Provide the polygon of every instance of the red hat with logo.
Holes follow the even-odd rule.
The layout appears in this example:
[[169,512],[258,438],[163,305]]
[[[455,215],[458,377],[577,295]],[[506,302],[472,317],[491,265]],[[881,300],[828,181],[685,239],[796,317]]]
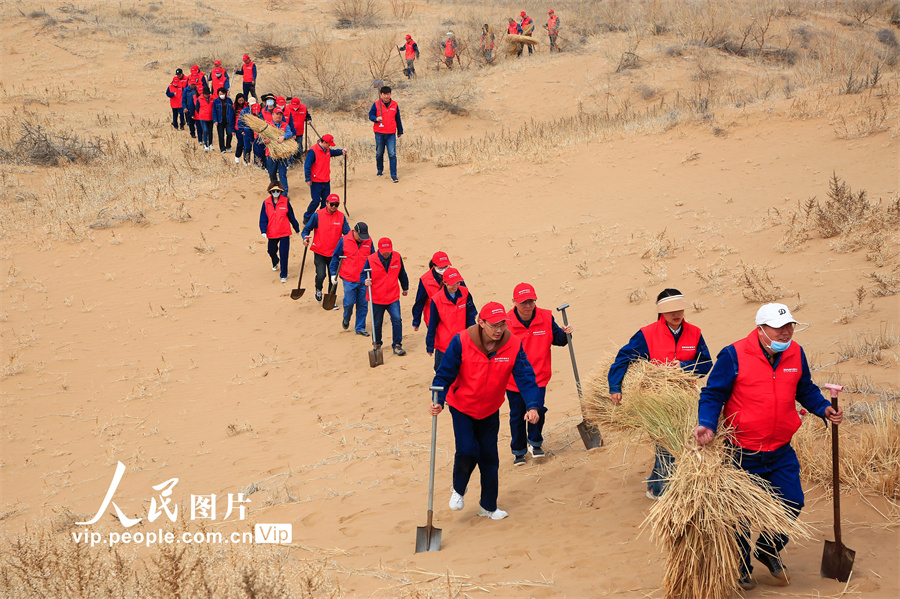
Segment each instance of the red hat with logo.
[[292,107],[296,108],[300,106],[301,102],[299,98],[295,97],[293,97],[290,103]]
[[383,254],[387,254],[392,252],[392,241],[387,237],[379,239],[378,244],[378,248],[379,252]]
[[432,258],[432,262],[436,268],[448,267],[452,265],[447,254],[443,251],[439,251],[434,254]]
[[548,14],[553,14],[554,12],[554,10],[553,9],[549,9],[548,12]]
[[412,39],[412,36],[409,34],[408,33],[405,37],[405,39],[410,40],[408,39]]
[[464,282],[463,278],[457,269],[450,267],[444,272],[443,277],[443,283],[448,286]]
[[491,324],[495,324],[504,321],[508,320],[508,316],[506,310],[503,305],[498,302],[489,302],[483,306],[479,314],[479,318]]
[[221,65],[221,61],[219,60],[215,60],[214,63],[215,66],[219,66]]
[[192,65],[190,68],[190,72],[193,73],[198,73],[199,71],[199,66],[197,65]]
[[286,101],[284,97],[275,97],[276,105],[280,107],[284,107],[286,103]]
[[245,54],[244,54],[242,58],[245,61],[249,60],[249,55]]
[[336,194],[330,194],[327,198],[327,203],[340,203],[340,197]]
[[521,17],[523,17],[527,16],[525,11],[522,11],[520,14]]
[[334,137],[330,134],[325,134],[327,135],[323,135],[321,139],[326,143],[330,145],[335,145]]
[[529,300],[536,300],[537,298],[536,293],[532,285],[524,282],[519,284],[514,288],[513,301],[520,303]]
[[275,114],[283,116],[283,112],[280,108],[276,108],[273,112],[272,114],[275,115]]

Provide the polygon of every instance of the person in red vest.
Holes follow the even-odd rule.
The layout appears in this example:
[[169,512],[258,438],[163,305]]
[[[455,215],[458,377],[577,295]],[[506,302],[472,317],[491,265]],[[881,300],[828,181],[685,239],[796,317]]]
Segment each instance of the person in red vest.
[[412,322],[414,330],[418,331],[423,318],[427,329],[429,322],[431,297],[442,288],[443,275],[451,263],[446,253],[438,250],[433,256],[429,263],[429,268],[419,279],[415,302],[412,308]]
[[278,269],[280,262],[280,279],[283,284],[287,281],[291,228],[299,234],[300,229],[288,197],[279,183],[275,181],[270,183],[267,190],[271,194],[263,203],[260,215],[259,225],[261,233],[268,241],[267,251],[271,258],[273,271]]
[[[340,199],[337,194],[330,194],[327,199],[326,206],[313,214],[303,230],[302,235],[306,246],[311,248],[314,254],[314,261],[316,273],[315,280],[315,295],[316,301],[321,301],[324,281],[327,275],[329,263],[341,238],[349,233],[350,229],[345,216],[339,209]],[[316,235],[311,235],[314,230]]]
[[271,181],[276,180],[276,174],[286,194],[288,192],[288,184],[287,175],[288,159],[280,159],[272,156],[268,144],[277,144],[289,139],[295,135],[293,131],[284,119],[283,111],[276,108],[272,113],[272,126],[282,131],[283,135],[273,141],[267,142],[265,153],[267,161],[267,170]]
[[343,288],[344,292],[343,305],[344,310],[342,324],[344,330],[348,329],[355,305],[356,309],[355,334],[368,337],[369,333],[365,329],[365,321],[368,311],[367,300],[365,291],[366,287],[360,283],[360,276],[367,258],[374,252],[373,246],[366,223],[358,222],[350,233],[343,236],[338,242],[329,267],[332,285],[336,285],[338,277],[338,264],[343,256],[339,276],[343,281]]
[[464,283],[462,276],[457,269],[450,267],[443,274],[442,288],[433,294],[430,302],[428,327],[426,337],[426,350],[429,356],[433,355],[435,373],[439,368],[445,351],[453,336],[467,327],[474,325],[477,313],[472,297]]
[[535,379],[535,375],[520,341],[507,328],[508,315],[501,303],[489,302],[481,310],[478,323],[452,336],[440,367],[434,377],[432,385],[445,388],[438,395],[438,403],[428,409],[433,417],[441,413],[445,401],[449,406],[454,430],[455,450],[453,473],[453,488],[448,507],[456,511],[463,509],[465,496],[470,478],[477,465],[480,472],[481,491],[479,516],[499,520],[507,517],[509,513],[497,507],[499,458],[498,453],[499,411],[504,402],[504,391],[511,377],[516,382],[527,408],[523,418],[530,423],[537,423],[543,403]]
[[[521,19],[520,23],[521,35],[529,37],[532,37],[535,26],[532,18],[528,16],[524,10],[520,14]],[[523,44],[523,48],[520,48],[518,56],[521,56],[524,46],[528,46],[529,56],[534,52],[531,44]]]
[[183,93],[188,84],[188,78],[184,76],[181,68],[177,68],[173,79],[166,91],[166,95],[170,100],[170,107],[172,111],[172,127],[179,130],[179,118],[180,120],[180,130],[183,130],[185,125],[185,118],[182,103]]
[[385,148],[387,148],[391,178],[394,183],[399,182],[397,174],[396,140],[403,135],[403,129],[400,112],[397,102],[391,99],[391,88],[383,85],[380,89],[380,99],[373,103],[369,113],[369,120],[374,123],[373,128],[375,134],[376,150],[376,160],[377,176],[383,176],[383,160]]
[[303,147],[303,140],[305,125],[306,122],[311,121],[311,117],[308,110],[307,106],[303,104],[299,98],[293,97],[285,108],[284,113],[285,119],[293,131],[296,140],[298,144],[298,149],[293,158],[298,158],[302,155]]
[[405,46],[398,46],[398,50],[405,52],[403,55],[408,67],[403,71],[409,80],[412,75],[416,73],[414,66],[415,60],[419,58],[419,50],[417,44],[413,39],[411,35],[407,34],[405,37]]
[[514,18],[510,17],[508,20],[508,27],[507,34],[512,35],[521,35],[521,26],[516,22]]
[[[402,324],[399,297],[408,295],[409,281],[402,258],[398,252],[393,251],[391,239],[385,237],[378,240],[378,252],[368,257],[360,277],[360,283],[370,288],[373,311],[373,332],[376,348],[382,348],[382,330],[385,311],[390,315],[392,328],[392,345],[393,353],[400,356],[407,355],[402,346]],[[371,269],[371,280],[366,279],[366,269]]]
[[242,56],[242,63],[235,71],[235,75],[241,75],[242,80],[244,97],[249,100],[252,95],[255,99],[256,95],[255,84],[257,76],[257,69],[255,65],[251,60],[248,54]]
[[[551,311],[536,307],[537,296],[533,286],[523,282],[516,286],[513,291],[513,309],[508,312],[508,330],[522,342],[523,348],[534,371],[543,407],[546,389],[552,374],[551,367],[551,346],[568,346],[568,335],[573,332],[572,324],[562,328],[557,325]],[[540,408],[538,421],[533,423],[525,421],[526,404],[514,380],[510,378],[506,393],[509,403],[509,420],[511,435],[510,447],[514,457],[514,466],[525,465],[526,448],[534,459],[542,459],[545,455],[542,445],[543,441],[542,432],[545,421],[546,407]]]
[[483,26],[481,38],[481,47],[485,61],[489,64],[493,62],[493,51],[495,47],[495,36],[493,28],[488,24],[484,24]]
[[188,76],[188,85],[196,85],[197,94],[202,93],[202,90],[209,85],[204,74],[200,70],[199,65],[192,65],[190,68],[190,73]]
[[325,133],[310,149],[307,153],[304,166],[305,182],[309,186],[312,200],[308,206],[303,216],[303,221],[305,225],[314,211],[325,206],[326,199],[331,193],[330,182],[331,164],[331,157],[348,154],[347,150],[335,148],[334,136]]
[[220,89],[225,89],[226,91],[230,89],[230,82],[228,72],[226,69],[221,66],[221,61],[215,59],[214,66],[210,73],[210,85],[212,89],[212,95],[217,96]]
[[559,52],[561,51],[557,43],[560,26],[560,22],[559,17],[555,15],[554,10],[550,9],[548,12],[548,20],[544,27],[548,32],[550,43],[550,52],[555,51]]
[[444,43],[444,61],[448,69],[452,69],[453,61],[456,56],[456,51],[458,44],[455,36],[452,31],[447,31],[447,38]]
[[[733,459],[736,466],[767,481],[774,495],[796,519],[805,503],[800,478],[800,465],[790,442],[802,423],[795,406],[798,402],[809,412],[838,425],[842,422],[843,410],[833,408],[813,382],[805,352],[792,338],[797,324],[786,305],[771,302],[759,308],[755,320],[756,328],[744,338],[724,348],[720,353],[699,398],[698,424],[692,433],[700,446],[710,443],[715,436],[720,416],[724,410],[723,425],[734,428],[727,441],[734,451]],[[763,534],[757,539],[754,557],[766,566],[779,585],[788,585],[787,570],[780,558],[780,552],[789,541],[788,536]],[[742,558],[739,585],[744,590],[755,589],[756,583],[751,577],[749,529],[737,534]]]
[[[679,290],[669,288],[662,291],[657,298],[657,321],[640,329],[618,353],[608,372],[610,399],[617,404],[622,401],[621,385],[630,362],[641,360],[648,360],[661,364],[668,364],[702,376],[708,374],[712,367],[711,356],[699,328],[686,322],[683,314],[689,305]],[[657,500],[663,493],[670,469],[674,463],[674,459],[664,448],[656,446],[654,467],[647,481],[647,497]]]
[[195,98],[195,118],[196,124],[200,126],[200,131],[198,135],[205,151],[212,151],[213,107],[213,101],[210,96],[210,91],[208,87],[204,87],[200,95]]

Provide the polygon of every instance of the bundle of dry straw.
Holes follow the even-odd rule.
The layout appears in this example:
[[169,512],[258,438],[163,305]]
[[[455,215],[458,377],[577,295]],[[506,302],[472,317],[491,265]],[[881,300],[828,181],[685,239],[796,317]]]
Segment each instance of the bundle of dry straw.
[[641,527],[647,528],[666,556],[663,584],[666,598],[712,599],[732,596],[737,590],[741,563],[736,534],[746,529],[810,539],[810,527],[795,520],[762,479],[734,467],[729,446],[724,442],[727,432],[721,431],[712,444],[699,450],[691,437],[697,422],[699,386],[697,377],[676,367],[656,365],[643,360],[630,365],[624,380],[622,405],[617,406],[610,401],[606,377],[611,358],[603,362],[587,379],[585,403],[586,419],[604,429],[645,434],[676,457],[676,463],[662,499],[655,503]]
[[518,54],[522,49],[524,45],[528,45],[535,46],[540,44],[539,40],[529,36],[514,34],[509,34],[504,37],[505,43],[505,49],[508,55]]
[[268,123],[263,119],[250,114],[244,114],[240,119],[242,123],[249,127],[261,137],[268,148],[271,156],[276,159],[287,159],[294,155],[298,150],[298,144],[294,138],[288,139],[280,143],[277,140],[285,133],[276,127]]

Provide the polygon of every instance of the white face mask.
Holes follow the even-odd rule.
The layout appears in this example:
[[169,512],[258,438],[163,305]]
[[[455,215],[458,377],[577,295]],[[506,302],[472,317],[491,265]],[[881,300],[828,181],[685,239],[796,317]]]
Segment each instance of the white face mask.
[[224,99],[225,97],[225,95],[223,94],[219,94],[219,99]]
[[277,198],[281,195],[281,191],[275,190],[274,189],[271,193],[273,197],[273,198]]
[[435,270],[437,273],[442,275],[445,272],[448,267],[443,267],[437,268],[439,267],[435,267]]

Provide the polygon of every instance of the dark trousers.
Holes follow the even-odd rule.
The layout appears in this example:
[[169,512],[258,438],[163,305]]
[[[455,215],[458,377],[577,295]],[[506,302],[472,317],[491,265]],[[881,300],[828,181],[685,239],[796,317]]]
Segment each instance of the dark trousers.
[[[195,120],[192,114],[185,111],[184,113],[185,119],[189,129],[190,135],[192,138],[196,137],[195,126]],[[196,130],[199,131],[199,128]]]
[[254,155],[256,157],[256,161],[263,169],[267,170],[267,158],[265,155],[265,145],[259,140],[263,139],[258,137],[254,142],[252,146]]
[[665,449],[661,446],[655,445],[655,459],[653,468],[647,480],[647,489],[657,496],[661,496],[664,492],[675,463],[674,457]]
[[560,50],[557,44],[558,33],[549,33],[550,47],[550,52],[555,50],[560,52]]
[[476,466],[479,468],[481,483],[481,507],[488,511],[495,511],[497,507],[499,459],[497,446],[500,420],[498,411],[487,417],[479,420],[448,406],[451,414],[455,440],[455,455],[453,471],[453,489],[461,495],[465,495],[470,478]]
[[381,304],[373,303],[374,335],[375,344],[382,344],[382,331],[385,311],[389,314],[392,327],[392,347],[397,347],[402,345],[402,327],[400,305],[399,299],[390,304]]
[[288,273],[288,263],[290,244],[290,236],[278,238],[269,238],[267,251],[271,258],[273,267],[278,266],[280,261],[280,278],[286,278]]
[[225,152],[226,148],[230,148],[232,141],[232,132],[226,123],[216,123],[218,138],[219,148],[221,152]]
[[435,349],[433,354],[434,360],[434,370],[435,374],[439,370],[442,359],[444,352],[439,350]]
[[242,82],[243,88],[243,92],[245,100],[249,102],[249,96],[252,95],[257,101],[260,100],[256,97],[255,84],[254,82]]
[[[767,452],[750,452],[735,446],[734,461],[736,466],[769,482],[777,499],[783,503],[794,518],[798,517],[804,503],[804,496],[800,479],[800,466],[795,452],[789,443],[773,451]],[[756,543],[756,551],[776,557],[789,541],[788,535],[773,535],[762,533]],[[750,560],[750,530],[746,529],[737,535],[742,558],[742,569],[749,573],[753,570]]]
[[294,137],[298,145],[297,151],[292,157],[292,161],[300,162],[303,156],[303,134],[295,132],[295,136]]
[[380,176],[383,172],[384,163],[383,156],[386,148],[388,155],[390,172],[392,179],[397,179],[396,134],[391,134],[375,133],[376,149],[376,164],[377,172]]
[[180,128],[184,130],[185,120],[183,108],[172,108],[172,124],[173,128],[178,128],[179,120],[180,118]]
[[409,78],[416,73],[414,66],[415,59],[406,59],[407,68],[404,70],[404,74]]
[[303,222],[306,223],[315,211],[325,207],[326,199],[331,192],[330,181],[326,182],[312,182],[310,186],[311,201],[306,210],[303,217]]
[[278,180],[284,189],[284,194],[288,196],[287,164],[285,160],[275,159],[270,156],[267,159],[267,169],[270,181],[276,181],[276,171],[277,173]]
[[249,163],[250,151],[250,146],[246,146],[247,148],[246,154],[244,151],[245,147],[245,134],[240,131],[235,131],[236,144],[235,157],[238,158],[245,156],[245,161]]
[[314,262],[316,274],[315,277],[315,289],[321,291],[323,288],[324,281],[328,275],[328,271],[331,258],[330,256],[323,256],[314,252]]
[[[524,416],[527,411],[526,404],[520,392],[507,390],[506,394],[509,402],[509,420],[511,435],[510,447],[514,456],[524,456],[528,445],[540,448],[543,442],[542,431],[545,421],[546,408],[539,408],[539,421],[535,424],[528,423],[524,420]],[[546,393],[546,387],[539,387],[542,401]]]
[[212,147],[212,135],[213,123],[212,121],[198,120],[197,123],[200,127],[200,133],[199,137],[201,145]]

